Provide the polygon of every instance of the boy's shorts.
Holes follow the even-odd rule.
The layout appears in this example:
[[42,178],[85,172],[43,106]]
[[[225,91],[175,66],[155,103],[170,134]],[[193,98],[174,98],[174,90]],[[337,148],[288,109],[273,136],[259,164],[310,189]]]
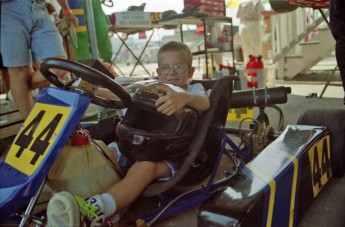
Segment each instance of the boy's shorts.
[[[171,176],[170,177],[160,178],[157,180],[162,181],[166,181],[170,179],[174,176],[181,167],[185,159],[185,157],[179,157],[173,160],[165,160],[163,161],[169,168],[171,172]],[[126,157],[123,155],[122,154],[119,149],[117,143],[113,142],[108,145],[109,149],[110,148],[116,149],[118,158],[118,160],[117,160],[119,164],[123,169],[127,170],[137,161]]]
[[28,66],[30,63],[30,57],[29,48],[37,58],[39,60],[49,57],[54,57],[61,56],[66,57],[62,42],[62,38],[57,28],[51,20],[47,12],[44,4],[34,3],[30,0],[13,0],[9,1],[1,2],[1,41],[0,45],[4,66],[9,67],[13,67]]

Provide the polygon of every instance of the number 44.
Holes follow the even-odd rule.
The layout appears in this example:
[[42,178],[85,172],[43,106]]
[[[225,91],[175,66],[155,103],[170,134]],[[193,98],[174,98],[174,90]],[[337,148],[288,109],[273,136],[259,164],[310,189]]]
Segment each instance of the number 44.
[[311,173],[313,185],[313,188],[314,196],[316,196],[332,175],[331,166],[330,152],[329,145],[330,140],[328,135],[327,137],[320,141],[309,150],[309,157],[311,169]]
[[[31,165],[35,165],[39,157],[44,154],[49,145],[49,141],[53,134],[63,115],[58,113],[47,126],[41,131],[37,137],[34,137],[34,134],[39,127],[43,123],[42,118],[47,111],[41,110],[33,120],[25,127],[23,131],[22,130],[16,139],[15,144],[20,147],[18,151],[15,156],[19,159],[25,149],[28,149],[35,153],[35,154],[30,162]],[[29,149],[29,147],[33,139],[34,140],[32,144]]]

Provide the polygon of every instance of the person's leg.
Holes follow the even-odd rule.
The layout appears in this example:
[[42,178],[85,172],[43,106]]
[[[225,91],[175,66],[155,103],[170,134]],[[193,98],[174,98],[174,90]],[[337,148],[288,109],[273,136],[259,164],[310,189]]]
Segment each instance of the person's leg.
[[[339,68],[340,74],[342,81],[343,88],[344,92],[344,105],[345,103],[345,37],[341,38],[336,41],[336,52],[335,50],[337,62]],[[345,27],[344,28],[345,30]]]
[[8,68],[3,65],[2,56],[1,51],[0,54],[0,76],[2,79],[2,84],[3,92],[7,94],[10,88],[10,83],[9,79]]
[[260,20],[258,21],[253,21],[248,29],[248,31],[250,35],[249,39],[250,45],[250,49],[252,50],[252,54],[257,57],[257,56],[262,55],[261,48],[261,22]]
[[242,49],[244,61],[245,65],[249,60],[249,55],[259,56],[257,55],[261,54],[261,32],[260,21],[242,21],[239,28],[239,33],[241,37],[242,43]]
[[5,94],[6,92],[7,94],[10,89],[10,79],[8,71],[8,69],[3,69],[1,73],[2,74],[2,78],[4,90]]
[[0,76],[2,79],[2,84],[4,93],[6,93],[7,94],[10,88],[10,83],[8,69],[6,68],[7,69],[3,68],[0,68]]
[[[29,83],[30,88],[35,89],[41,87],[47,86],[49,83],[39,71],[39,61],[50,57],[66,59],[66,54],[64,49],[63,44],[62,38],[55,24],[51,21],[49,16],[46,11],[44,4],[38,4],[34,3],[32,9],[33,7],[35,18],[35,25],[31,35],[32,39],[31,44],[32,60],[37,63],[33,66],[36,68],[33,74],[31,75],[30,84]],[[52,69],[56,74],[60,76],[65,74],[65,70]]]
[[32,30],[34,18],[32,12],[32,2],[28,0],[23,1],[19,0],[12,0],[12,1],[1,2],[1,46],[0,44],[4,67],[8,67],[10,79],[10,86],[12,95],[16,105],[25,119],[28,115],[32,106],[32,99],[29,86],[31,78],[30,76],[33,71],[30,65],[29,49],[31,40],[30,34]]
[[249,55],[251,54],[249,50],[250,43],[248,38],[247,27],[247,23],[244,21],[240,23],[239,28],[239,33],[241,37],[242,45],[242,51],[244,62],[245,65],[249,60]]
[[32,95],[31,94],[31,90],[28,86],[30,75],[30,71],[31,71],[29,66],[25,66],[23,67],[11,67],[7,70],[9,70],[10,80],[10,86],[13,99],[17,107],[23,118],[27,118],[29,114],[32,107],[33,101]]
[[38,88],[43,88],[49,86],[49,81],[46,80],[38,70],[34,71],[31,65],[28,66],[16,67],[12,67],[8,68],[9,82],[11,93],[14,101],[19,111],[24,119],[27,118],[31,110],[33,103],[33,98],[30,92]]
[[330,15],[330,21],[331,31],[333,36],[336,41],[336,45],[335,50],[337,63],[339,68],[342,81],[342,83],[344,91],[344,105],[345,103],[345,16],[344,12],[345,8],[345,2],[342,0],[331,0],[330,3],[330,9],[329,7]]

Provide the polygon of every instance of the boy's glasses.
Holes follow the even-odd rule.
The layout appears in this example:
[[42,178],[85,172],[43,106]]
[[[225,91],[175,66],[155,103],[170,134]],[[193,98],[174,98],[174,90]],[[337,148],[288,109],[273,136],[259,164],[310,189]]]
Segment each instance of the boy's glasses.
[[188,67],[187,65],[181,64],[176,64],[171,67],[168,65],[162,65],[159,69],[162,74],[168,74],[173,67],[173,70],[177,73],[184,73]]

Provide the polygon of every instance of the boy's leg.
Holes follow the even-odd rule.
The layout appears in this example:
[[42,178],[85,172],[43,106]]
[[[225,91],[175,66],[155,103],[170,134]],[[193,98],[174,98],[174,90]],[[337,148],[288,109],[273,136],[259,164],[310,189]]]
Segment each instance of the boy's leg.
[[171,172],[169,167],[163,162],[156,162],[143,161],[139,162],[136,162],[129,170],[124,178],[119,182],[112,187],[107,191],[113,198],[116,202],[117,211],[120,211],[125,208],[129,206],[142,192],[152,181],[158,178],[166,177],[171,176]]
[[[84,201],[77,200],[68,193],[64,192],[58,193],[52,197],[52,198],[49,202],[47,211],[48,221],[48,226],[53,226],[63,224],[66,226],[79,226],[86,222],[91,223],[91,226],[98,226],[100,220],[104,221],[103,215],[106,218],[115,214],[115,207],[117,213],[126,208],[139,196],[149,183],[158,178],[171,176],[171,171],[167,164],[163,162],[155,162],[144,161],[140,162],[136,162],[129,170],[125,177],[119,182],[113,186],[105,193],[100,196],[96,195]],[[96,215],[86,217],[86,213],[90,214],[90,210],[97,214],[100,219],[96,222]],[[76,214],[81,216],[80,218],[75,216]],[[111,213],[108,209],[112,209]],[[85,205],[86,203],[90,205]]]

